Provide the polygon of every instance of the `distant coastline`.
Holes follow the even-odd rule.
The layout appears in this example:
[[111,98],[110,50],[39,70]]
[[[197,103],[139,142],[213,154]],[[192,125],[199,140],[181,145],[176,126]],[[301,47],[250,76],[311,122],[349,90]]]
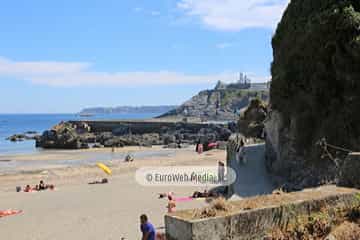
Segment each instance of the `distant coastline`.
[[81,115],[87,115],[106,114],[125,114],[146,113],[157,113],[161,114],[165,112],[167,112],[176,108],[178,106],[172,105],[161,105],[159,106],[128,106],[108,107],[103,107],[85,108],[81,110],[78,114]]

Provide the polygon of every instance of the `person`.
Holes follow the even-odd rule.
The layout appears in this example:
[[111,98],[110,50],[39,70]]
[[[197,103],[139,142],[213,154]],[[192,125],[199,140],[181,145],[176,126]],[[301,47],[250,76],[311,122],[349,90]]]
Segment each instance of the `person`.
[[134,161],[134,157],[130,154],[127,154],[125,158],[125,162],[130,162]]
[[198,154],[202,154],[203,152],[203,144],[199,143],[197,149]]
[[93,184],[107,184],[109,182],[107,178],[103,178],[101,181],[97,181],[89,182],[88,184],[92,185]]
[[219,197],[219,194],[215,193],[217,192],[204,190],[204,192],[195,191],[192,196],[192,198],[215,198]]
[[244,158],[245,152],[245,143],[243,139],[241,139],[239,148],[237,150],[237,160],[240,164],[240,162],[243,164],[245,164],[245,156]]
[[46,190],[46,187],[43,180],[40,180],[39,186],[37,187],[39,187],[39,191],[44,190]]
[[195,151],[198,152],[199,144],[200,144],[200,140],[198,140],[196,144],[196,148]]
[[157,198],[161,199],[166,197],[171,196],[175,193],[171,192],[167,192],[169,193],[158,193],[159,197]]
[[171,195],[168,195],[168,206],[167,204],[168,213],[171,213],[175,212],[176,204],[176,203]]
[[32,190],[30,186],[31,185],[26,185],[25,189],[24,187],[24,192],[31,192]]
[[140,216],[140,220],[141,226],[140,224],[140,229],[142,233],[142,240],[155,240],[156,232],[154,227],[148,220],[148,219],[147,215],[143,214]]
[[218,179],[220,182],[224,182],[225,178],[225,164],[221,161],[219,161],[218,164]]

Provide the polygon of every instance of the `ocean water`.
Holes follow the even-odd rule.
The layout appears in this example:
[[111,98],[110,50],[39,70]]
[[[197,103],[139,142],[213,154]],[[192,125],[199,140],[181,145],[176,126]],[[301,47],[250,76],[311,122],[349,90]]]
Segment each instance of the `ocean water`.
[[144,119],[154,117],[159,115],[159,113],[143,113],[139,114],[118,114],[96,115],[88,117],[81,117],[75,114],[0,114],[0,155],[4,155],[24,153],[32,153],[37,151],[41,151],[41,149],[35,149],[35,141],[9,142],[6,138],[14,134],[18,134],[23,133],[29,131],[35,131],[41,134],[45,130],[49,129],[61,121],[75,120],[114,119]]

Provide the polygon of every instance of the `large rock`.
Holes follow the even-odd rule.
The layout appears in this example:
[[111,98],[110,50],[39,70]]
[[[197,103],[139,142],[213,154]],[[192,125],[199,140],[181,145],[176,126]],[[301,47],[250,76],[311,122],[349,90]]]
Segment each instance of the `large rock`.
[[360,168],[360,153],[350,153],[341,166],[340,173],[340,184],[342,185],[360,189],[360,176],[359,172]]
[[62,149],[75,149],[88,148],[87,142],[83,141],[80,134],[87,132],[83,127],[77,128],[77,126],[67,122],[62,122],[55,126],[50,130],[45,131],[39,139],[37,139],[36,144],[37,147],[47,148]]
[[252,99],[249,105],[241,115],[239,120],[238,123],[239,131],[247,137],[258,138],[263,138],[264,120],[266,119],[267,113],[267,109],[266,104],[259,99]]
[[[292,0],[279,24],[273,39],[274,60],[271,67],[272,77],[270,95],[272,111],[266,124],[267,142],[267,163],[269,170],[276,174],[284,177],[291,182],[302,183],[303,186],[317,184],[323,181],[332,181],[336,179],[338,173],[333,171],[335,163],[328,157],[323,157],[323,152],[316,144],[321,138],[325,138],[331,144],[348,148],[356,151],[360,150],[360,61],[360,2],[356,0]],[[329,149],[334,155],[336,150]]]

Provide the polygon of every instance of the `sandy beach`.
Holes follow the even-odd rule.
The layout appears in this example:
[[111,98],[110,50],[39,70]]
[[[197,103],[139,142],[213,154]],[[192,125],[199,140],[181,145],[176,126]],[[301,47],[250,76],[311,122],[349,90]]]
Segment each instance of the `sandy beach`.
[[[163,218],[167,211],[166,206],[167,202],[158,198],[157,193],[173,191],[177,197],[190,196],[196,190],[205,190],[197,187],[147,187],[139,185],[134,178],[136,169],[146,166],[173,166],[178,165],[216,166],[218,160],[225,160],[225,151],[215,150],[199,155],[191,148],[176,150],[163,149],[159,147],[150,149],[117,149],[115,153],[157,151],[165,154],[144,155],[136,158],[134,162],[128,163],[124,162],[122,158],[114,158],[107,162],[113,171],[113,176],[109,177],[110,183],[103,185],[87,185],[91,181],[98,180],[107,176],[91,163],[79,166],[65,167],[46,167],[47,163],[42,165],[41,169],[33,169],[29,171],[1,174],[0,179],[0,210],[15,209],[23,210],[22,214],[6,217],[0,219],[0,235],[9,240],[23,240],[98,239],[140,239],[139,222],[139,215],[143,213],[147,214],[154,225],[160,230],[164,228]],[[109,149],[100,149],[98,150],[64,151],[26,155],[2,156],[0,159],[15,161],[55,161],[63,159],[85,159],[87,155],[100,156],[109,153]],[[15,193],[15,186],[34,185],[38,183],[40,179],[57,186],[56,191],[51,191],[27,193]],[[205,201],[192,201],[188,202],[178,203],[177,209],[188,209],[205,205]]]

